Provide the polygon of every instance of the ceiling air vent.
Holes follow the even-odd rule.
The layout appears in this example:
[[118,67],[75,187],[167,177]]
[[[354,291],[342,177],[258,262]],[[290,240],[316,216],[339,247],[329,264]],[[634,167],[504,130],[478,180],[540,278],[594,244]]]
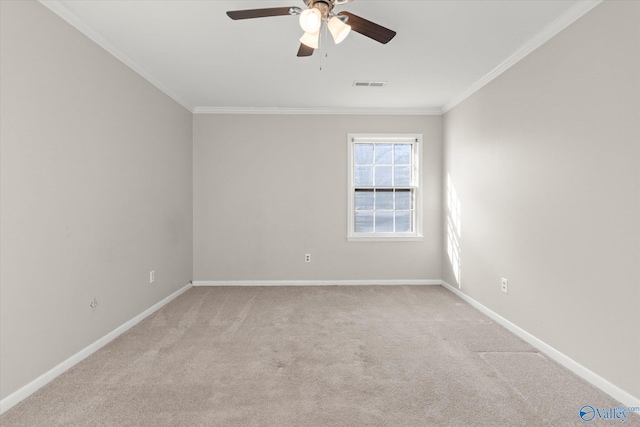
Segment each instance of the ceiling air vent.
[[354,81],[353,86],[358,87],[381,87],[385,86],[388,82],[380,81]]

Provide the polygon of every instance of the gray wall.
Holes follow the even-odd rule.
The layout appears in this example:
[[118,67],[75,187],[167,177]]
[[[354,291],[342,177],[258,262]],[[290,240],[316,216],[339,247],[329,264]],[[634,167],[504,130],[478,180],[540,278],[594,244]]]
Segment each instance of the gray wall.
[[[441,198],[442,116],[413,116],[199,115],[194,115],[194,280],[315,280],[382,279],[439,279],[441,275]],[[347,136],[348,132],[361,133],[423,133],[424,237],[423,242],[347,242]],[[304,264],[304,253],[312,254],[311,264]]]
[[[40,4],[32,1],[1,1],[1,135],[1,176],[0,371],[2,377],[0,399],[10,394],[188,283],[192,275],[192,115]],[[149,285],[149,270],[156,270],[156,284]],[[95,296],[99,304],[94,312],[88,305]]]
[[[449,175],[460,202],[459,256],[461,261],[460,290],[576,361],[635,396],[640,395],[640,193],[640,2],[606,1],[468,99],[445,115],[445,179]],[[446,281],[457,285],[448,254],[446,221],[442,271]],[[509,295],[500,292],[500,277],[509,278]],[[452,216],[445,205],[445,216]]]

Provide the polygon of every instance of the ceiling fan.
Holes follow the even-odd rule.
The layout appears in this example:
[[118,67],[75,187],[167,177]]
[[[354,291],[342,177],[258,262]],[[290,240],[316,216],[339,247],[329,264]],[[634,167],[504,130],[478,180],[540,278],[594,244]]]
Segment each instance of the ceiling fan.
[[300,24],[305,33],[300,39],[301,44],[297,53],[298,57],[311,56],[319,44],[320,31],[324,22],[332,35],[336,44],[342,42],[352,30],[381,43],[386,44],[395,36],[396,32],[346,11],[342,11],[336,14],[333,10],[335,6],[347,3],[353,0],[303,0],[307,8],[303,10],[298,7],[281,7],[230,11],[226,14],[233,20],[289,15],[299,15]]

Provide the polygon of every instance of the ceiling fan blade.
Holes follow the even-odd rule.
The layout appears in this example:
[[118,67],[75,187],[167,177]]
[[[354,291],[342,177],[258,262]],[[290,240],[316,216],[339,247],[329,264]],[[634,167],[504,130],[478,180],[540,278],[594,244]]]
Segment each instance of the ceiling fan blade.
[[297,55],[299,57],[305,57],[313,55],[315,49],[312,48],[302,43],[301,42]]
[[299,14],[300,8],[294,7],[278,7],[276,8],[252,9],[244,10],[228,11],[227,14],[231,19],[236,20],[267,17]]
[[337,15],[343,15],[348,17],[347,25],[351,26],[352,30],[379,42],[385,44],[395,37],[396,32],[372,22],[348,12],[342,11]]

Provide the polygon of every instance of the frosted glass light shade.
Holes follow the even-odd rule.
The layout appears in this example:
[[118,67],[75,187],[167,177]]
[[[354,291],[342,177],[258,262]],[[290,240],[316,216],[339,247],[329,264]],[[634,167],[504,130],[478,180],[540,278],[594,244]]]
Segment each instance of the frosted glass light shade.
[[334,16],[329,20],[328,24],[328,28],[332,35],[336,44],[340,43],[347,37],[351,30],[351,26],[344,23],[341,20]]
[[321,26],[322,22],[322,15],[320,11],[315,8],[311,8],[303,11],[300,15],[299,20],[301,27],[305,32],[309,33],[313,33],[318,32]]
[[318,49],[319,43],[319,39],[320,31],[313,32],[315,33],[305,32],[304,35],[300,38],[300,42],[305,45],[309,47],[314,49]]

